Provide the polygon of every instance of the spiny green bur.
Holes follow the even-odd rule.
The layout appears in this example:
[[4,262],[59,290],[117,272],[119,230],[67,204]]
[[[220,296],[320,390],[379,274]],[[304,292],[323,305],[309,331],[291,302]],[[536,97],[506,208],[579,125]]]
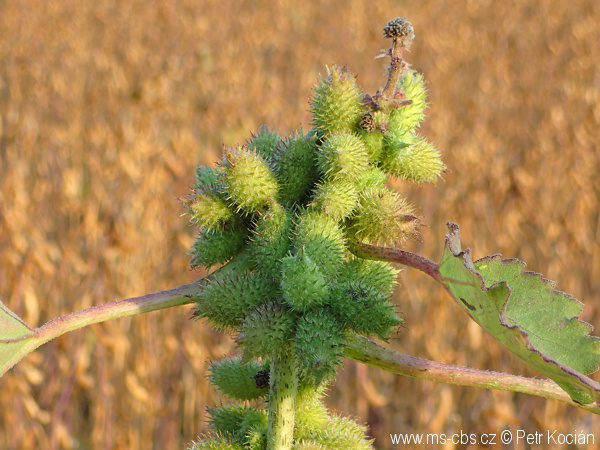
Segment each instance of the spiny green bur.
[[209,382],[214,385],[226,396],[239,400],[252,400],[260,398],[266,395],[268,386],[257,385],[255,378],[260,372],[268,369],[268,364],[259,363],[256,359],[243,365],[240,356],[228,357],[217,362],[210,364],[209,371],[210,369]]
[[[345,335],[352,332],[386,339],[402,322],[390,300],[398,271],[385,262],[366,261],[351,254],[349,243],[358,242],[393,246],[416,236],[420,223],[414,208],[396,192],[384,186],[388,175],[416,182],[435,182],[445,170],[438,150],[416,133],[427,105],[424,77],[408,69],[407,63],[392,59],[387,87],[373,95],[363,95],[350,69],[333,66],[318,82],[310,103],[313,128],[307,134],[299,130],[285,138],[263,126],[245,145],[225,149],[223,158],[216,168],[198,167],[193,193],[183,200],[193,223],[199,226],[199,235],[192,249],[192,267],[232,262],[230,271],[220,272],[198,295],[196,318],[207,318],[215,327],[234,332],[244,358],[228,359],[211,365],[211,380],[225,395],[246,401],[266,396],[266,386],[253,386],[253,378],[263,365],[255,360],[271,361],[271,388],[283,389],[274,375],[296,380],[287,393],[269,394],[269,398],[291,399],[296,411],[293,445],[297,448],[372,448],[363,428],[350,420],[330,416],[320,401],[325,384],[334,378],[342,357]],[[252,407],[226,406],[209,410],[210,424],[215,435],[196,444],[194,448],[291,448],[290,435],[275,445],[267,435],[274,432],[271,415]],[[390,56],[406,45],[406,38],[394,37]],[[389,23],[387,29],[401,23],[397,20]]]

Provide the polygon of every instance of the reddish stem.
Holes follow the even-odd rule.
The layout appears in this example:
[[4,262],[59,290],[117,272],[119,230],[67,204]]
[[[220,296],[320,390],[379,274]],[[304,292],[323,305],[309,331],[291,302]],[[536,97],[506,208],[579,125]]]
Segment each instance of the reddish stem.
[[407,251],[395,248],[381,247],[358,242],[353,245],[353,252],[358,256],[396,262],[420,270],[442,284],[442,277],[439,271],[439,265],[423,256]]

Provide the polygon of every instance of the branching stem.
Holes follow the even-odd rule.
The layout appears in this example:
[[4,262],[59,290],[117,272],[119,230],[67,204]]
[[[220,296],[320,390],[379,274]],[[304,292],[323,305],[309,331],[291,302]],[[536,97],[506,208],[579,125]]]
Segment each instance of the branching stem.
[[438,282],[442,283],[442,277],[439,271],[439,265],[423,256],[407,251],[396,248],[380,247],[355,241],[352,248],[353,253],[362,258],[375,259],[379,259],[392,262],[396,262],[419,270],[428,275]]
[[[583,405],[575,403],[555,382],[440,363],[411,356],[381,346],[366,338],[351,334],[347,338],[346,356],[357,361],[394,373],[420,379],[457,385],[512,391],[557,400],[596,414],[600,414],[600,406],[595,404]],[[195,282],[168,290],[104,304],[83,310],[55,319],[32,331],[35,339],[13,364],[26,354],[57,336],[92,324],[193,302],[192,295],[197,295],[213,276],[209,276]],[[281,438],[293,432],[293,406],[295,395],[289,393],[297,389],[297,375],[293,368],[291,351],[280,355],[274,362],[280,381],[288,391],[284,392],[277,386],[271,386],[271,395],[275,395],[274,405],[281,410],[286,407],[287,415],[277,414],[277,420],[269,414],[269,421],[273,423],[275,434]],[[398,249],[378,247],[360,243],[355,251],[370,257],[398,262],[422,271],[440,282],[441,278],[435,263],[419,255]],[[276,424],[275,420],[282,422]]]
[[600,414],[600,405],[595,404],[581,405],[574,402],[567,393],[554,382],[547,380],[536,379],[496,372],[480,370],[436,362],[407,355],[381,346],[363,337],[353,334],[347,337],[345,355],[354,360],[397,374],[414,378],[449,384],[518,392],[545,398],[557,400],[596,414]]
[[399,44],[398,39],[394,38],[392,46],[389,50],[391,62],[388,72],[388,78],[382,93],[384,97],[393,98],[395,93],[396,87],[403,72],[404,66],[402,56],[402,46]]
[[17,338],[0,340],[0,345],[18,345],[17,350],[13,352],[12,356],[8,362],[0,368],[0,377],[23,357],[40,346],[61,335],[93,324],[153,311],[186,304],[194,302],[191,296],[196,295],[212,278],[212,274],[200,280],[167,290],[103,304],[78,311],[54,319],[35,329],[27,327],[30,331]]
[[384,36],[392,39],[392,45],[386,54],[391,57],[391,63],[388,72],[388,78],[382,93],[383,98],[391,99],[395,97],[397,85],[406,67],[402,57],[402,52],[404,48],[409,48],[414,37],[414,33],[411,23],[404,18],[398,18],[393,21],[388,22],[384,30]]

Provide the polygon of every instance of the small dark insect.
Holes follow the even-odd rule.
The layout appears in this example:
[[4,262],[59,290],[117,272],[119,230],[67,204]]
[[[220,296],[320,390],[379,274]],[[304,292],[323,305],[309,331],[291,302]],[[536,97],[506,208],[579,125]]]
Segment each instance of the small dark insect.
[[269,386],[270,377],[269,372],[268,370],[262,370],[258,372],[252,378],[254,379],[256,387],[260,389],[268,388]]

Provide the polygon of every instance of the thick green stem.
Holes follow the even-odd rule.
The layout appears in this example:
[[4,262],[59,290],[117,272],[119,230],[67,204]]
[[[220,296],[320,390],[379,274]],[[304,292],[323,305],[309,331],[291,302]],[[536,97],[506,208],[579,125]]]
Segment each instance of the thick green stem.
[[270,382],[267,447],[268,450],[283,450],[292,448],[295,417],[295,405],[298,388],[298,381],[297,364],[295,360],[295,353],[291,345],[288,345],[272,358],[270,365]]

